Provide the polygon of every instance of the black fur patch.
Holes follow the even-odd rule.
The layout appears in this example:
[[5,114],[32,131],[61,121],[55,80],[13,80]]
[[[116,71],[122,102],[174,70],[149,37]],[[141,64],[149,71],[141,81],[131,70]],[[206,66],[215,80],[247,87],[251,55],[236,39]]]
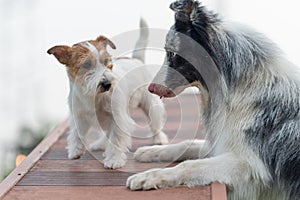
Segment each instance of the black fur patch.
[[[212,45],[215,42],[211,40],[213,38],[209,35],[213,34],[212,27],[219,23],[220,21],[217,15],[207,11],[205,7],[201,6],[197,6],[201,3],[197,3],[193,11],[193,19],[191,20],[187,14],[182,11],[177,12],[176,14],[174,28],[175,31],[190,37],[199,44],[206,50],[213,60],[218,67],[221,59],[221,57],[216,54],[214,49]],[[177,70],[185,76],[184,73],[189,70],[194,71],[197,69],[183,58],[178,55],[171,66],[174,70],[179,63],[184,63],[181,70]],[[196,81],[200,81],[205,88],[206,86],[202,76],[198,72],[191,75],[185,77],[190,83]],[[189,50],[179,47],[181,52],[185,51],[193,51],[192,43]],[[199,56],[198,54],[194,56]]]
[[[198,81],[206,88],[207,88],[206,84],[199,72],[196,68],[185,59],[181,56],[178,54],[174,54],[174,56],[170,55],[167,51],[167,56],[169,64],[169,68],[170,67],[175,70],[181,75],[185,78],[188,83],[192,83],[196,81]],[[172,74],[168,72],[168,76],[172,76]],[[168,80],[172,79],[174,78],[168,77],[167,78]],[[172,88],[171,84],[169,87]]]

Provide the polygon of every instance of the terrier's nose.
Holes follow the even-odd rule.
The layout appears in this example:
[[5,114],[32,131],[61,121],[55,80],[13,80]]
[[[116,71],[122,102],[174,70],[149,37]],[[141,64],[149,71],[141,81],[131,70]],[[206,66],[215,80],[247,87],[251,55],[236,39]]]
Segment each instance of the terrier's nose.
[[111,83],[109,81],[105,81],[101,83],[101,87],[106,90],[109,90],[111,86]]

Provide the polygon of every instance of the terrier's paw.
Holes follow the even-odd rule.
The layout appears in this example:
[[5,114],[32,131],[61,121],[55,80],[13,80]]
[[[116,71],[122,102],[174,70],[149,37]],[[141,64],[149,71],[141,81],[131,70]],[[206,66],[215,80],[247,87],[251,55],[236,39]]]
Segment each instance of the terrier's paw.
[[134,159],[141,162],[156,162],[168,160],[169,159],[163,158],[165,157],[163,152],[164,146],[162,145],[156,145],[152,146],[147,146],[138,148],[134,154]]
[[174,180],[174,176],[171,174],[169,174],[167,169],[153,169],[148,171],[147,171],[130,176],[127,180],[126,185],[130,190],[145,190],[156,189],[174,186],[178,183]]
[[116,157],[112,157],[114,158],[106,159],[104,161],[104,167],[110,169],[115,169],[120,168],[124,166],[126,162],[125,159],[120,158]]
[[154,136],[153,141],[154,144],[160,144],[165,145],[163,144],[168,144],[169,142],[167,135],[163,132],[162,132],[158,133],[158,134]]
[[84,149],[80,148],[76,148],[72,149],[68,149],[68,158],[71,159],[79,159],[81,156],[82,155],[84,154]]
[[105,145],[102,140],[98,140],[90,144],[88,148],[90,152],[91,151],[104,151],[106,147],[106,143]]

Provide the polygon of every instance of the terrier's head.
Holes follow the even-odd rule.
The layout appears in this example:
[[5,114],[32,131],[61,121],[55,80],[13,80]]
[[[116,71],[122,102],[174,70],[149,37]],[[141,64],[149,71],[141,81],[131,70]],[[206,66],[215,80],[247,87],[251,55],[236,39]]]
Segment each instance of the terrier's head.
[[78,43],[71,46],[61,45],[55,46],[51,48],[47,51],[48,54],[52,54],[56,57],[58,61],[66,66],[68,75],[71,82],[82,89],[85,94],[94,96],[95,92],[100,93],[108,91],[111,87],[112,82],[114,78],[112,72],[112,68],[113,66],[111,56],[107,51],[107,45],[109,45],[112,49],[116,48],[112,41],[107,38],[103,36],[99,36],[96,40],[91,40]]

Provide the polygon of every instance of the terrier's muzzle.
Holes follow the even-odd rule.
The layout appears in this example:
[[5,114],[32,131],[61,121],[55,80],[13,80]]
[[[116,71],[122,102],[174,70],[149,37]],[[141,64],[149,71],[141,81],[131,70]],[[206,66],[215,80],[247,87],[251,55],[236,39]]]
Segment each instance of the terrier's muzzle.
[[101,82],[98,84],[98,89],[100,92],[104,92],[108,91],[111,87],[111,82],[107,80],[105,80]]

